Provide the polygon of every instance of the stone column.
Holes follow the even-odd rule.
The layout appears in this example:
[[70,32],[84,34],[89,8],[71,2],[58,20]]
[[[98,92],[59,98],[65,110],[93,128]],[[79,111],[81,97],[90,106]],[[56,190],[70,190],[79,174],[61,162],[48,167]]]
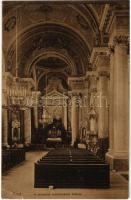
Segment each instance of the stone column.
[[96,122],[96,118],[97,118],[96,113],[93,108],[90,112],[90,132],[93,136],[93,134],[96,135],[97,131]]
[[89,87],[90,91],[90,103],[89,108],[90,108],[88,112],[89,116],[90,128],[90,132],[91,134],[95,134],[97,133],[96,124],[96,111],[95,113],[96,107],[96,100],[97,94],[96,96],[97,92],[97,76],[95,75],[90,75],[90,80],[89,78],[90,82],[90,89]]
[[113,95],[113,117],[114,121],[113,126],[113,145],[109,148],[113,150],[107,153],[107,158],[112,165],[112,168],[118,170],[127,170],[128,168],[128,162],[129,134],[129,74],[128,55],[128,51],[127,53],[128,47],[128,36],[122,36],[118,36],[114,38],[114,63],[113,67],[114,67],[112,76],[114,77],[114,81],[111,79],[113,82],[112,84],[114,85],[113,92],[112,97]]
[[7,95],[7,80],[9,79],[8,77],[8,73],[7,75],[5,71],[4,74],[2,77],[2,146],[8,147],[8,109],[7,104],[8,106]]
[[38,101],[40,93],[39,91],[34,91],[33,94],[33,98],[35,102],[34,103],[33,109],[34,117],[34,126],[37,131],[38,127],[38,104],[39,102]]
[[98,137],[99,147],[100,147],[102,151],[102,155],[101,155],[103,159],[105,158],[105,154],[108,150],[109,140],[108,136],[109,132],[109,123],[108,116],[109,118],[108,109],[108,85],[109,67],[109,63],[108,48],[106,47],[95,47],[93,50],[90,61],[91,61],[91,63],[97,67],[98,78],[97,81],[97,93],[96,104],[98,116]]
[[109,73],[106,71],[99,71],[98,74],[99,75],[98,82],[98,89],[99,87],[98,92],[99,99],[98,112],[98,138],[107,138],[108,136],[109,131],[109,127],[108,122],[109,122],[108,117],[108,83]]
[[67,106],[62,107],[64,108],[64,126],[67,131]]
[[77,136],[78,138],[79,132],[79,106],[77,100],[77,96],[76,95],[72,97],[72,106],[71,110],[72,108],[71,113],[71,120],[72,134],[72,145],[74,145],[74,141],[75,143]]
[[31,109],[30,108],[26,108],[24,112],[24,142],[27,147],[31,142]]
[[34,125],[35,129],[38,129],[38,109],[37,105],[33,107],[34,119]]
[[7,148],[8,144],[8,111],[7,107],[3,106],[2,109],[2,146],[6,146]]
[[111,153],[112,155],[114,143],[114,80],[115,82],[114,75],[114,50],[111,46],[109,50],[110,52],[110,75],[109,90],[109,148],[108,150],[109,154]]
[[110,120],[109,118],[110,123],[109,132],[110,130],[109,137],[109,149],[106,155],[107,160],[110,164],[110,168],[113,169],[122,171],[123,170],[128,170],[128,147],[129,135],[128,137],[129,131],[129,75],[128,54],[127,52],[129,43],[128,39],[129,35],[129,3],[125,4],[120,4],[119,6],[113,5],[109,5],[105,6],[101,19],[100,23],[100,27],[101,32],[106,32],[109,37],[109,41],[108,45],[109,45],[111,51],[110,58],[110,102],[109,113]]

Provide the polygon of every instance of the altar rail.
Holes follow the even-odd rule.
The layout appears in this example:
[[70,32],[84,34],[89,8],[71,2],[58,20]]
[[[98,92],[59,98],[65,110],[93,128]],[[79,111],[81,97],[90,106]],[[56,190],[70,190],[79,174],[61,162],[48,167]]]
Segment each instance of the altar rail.
[[2,150],[2,172],[4,172],[9,169],[16,165],[25,160],[25,150],[23,149],[9,149],[7,150]]

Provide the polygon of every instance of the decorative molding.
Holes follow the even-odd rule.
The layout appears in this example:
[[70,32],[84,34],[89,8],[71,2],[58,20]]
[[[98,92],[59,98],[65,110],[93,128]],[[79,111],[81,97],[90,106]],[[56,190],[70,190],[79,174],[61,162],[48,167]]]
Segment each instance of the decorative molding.
[[87,71],[86,74],[85,78],[89,78],[89,76],[93,76],[91,75],[97,76],[97,71]]
[[[106,4],[104,9],[100,24],[99,28],[102,32],[109,33],[111,28],[112,28],[112,25],[116,19],[115,17],[117,16],[121,17],[125,16],[129,16],[129,9],[128,2],[126,5],[126,3],[124,4],[118,4],[118,5],[116,4],[112,5],[114,4],[110,5],[112,4]],[[120,23],[122,23],[121,21],[120,19]]]
[[114,51],[114,45],[109,45],[108,50],[109,55],[114,54],[115,49]]
[[108,56],[108,47],[94,47],[90,58],[90,62],[93,64],[95,64],[98,56],[102,55],[107,56]]
[[127,35],[123,34],[122,36],[122,34],[120,35],[114,36],[112,43],[113,44],[109,44],[108,48],[108,52],[110,56],[111,55],[115,53],[115,46],[117,45],[121,45],[127,47],[127,54],[129,54],[129,35]]
[[32,94],[33,96],[38,97],[42,94],[41,93],[40,91],[33,91]]
[[10,32],[13,28],[14,30],[14,28],[16,25],[16,16],[13,16],[9,18],[6,22],[4,26],[4,30],[8,32]]
[[118,45],[121,44],[127,46],[129,45],[129,36],[127,35],[117,35],[119,36],[115,36],[113,40],[114,45]]
[[91,93],[96,93],[97,92],[97,88],[93,88],[91,89],[90,90]]
[[89,25],[88,24],[85,20],[81,15],[77,15],[76,17],[77,21],[81,27],[82,28],[87,31],[89,29]]
[[[25,69],[26,69],[25,73],[28,74],[30,71],[30,69],[32,65],[33,62],[33,64],[33,66],[35,66],[37,62],[41,59],[45,59],[49,57],[50,56],[51,58],[51,56],[59,59],[66,63],[70,68],[71,69],[71,73],[73,72],[74,74],[76,66],[74,62],[71,57],[66,50],[67,49],[61,49],[58,51],[57,49],[51,48],[46,49],[42,48],[43,49],[33,51],[33,52],[29,58],[27,63],[26,64]],[[56,69],[53,71],[57,71]],[[34,64],[33,61],[34,62],[35,59],[35,62]],[[43,69],[45,70],[44,67]]]
[[82,81],[85,79],[85,76],[78,77],[70,76],[69,78],[68,76],[68,81],[77,81],[75,82],[79,81],[77,82]]
[[2,105],[2,109],[4,109],[8,110],[8,106],[4,105]]
[[107,55],[108,51],[108,47],[94,47],[90,58],[90,63],[94,63],[95,60],[98,55]]
[[104,76],[108,78],[110,77],[110,75],[108,71],[99,71],[98,74],[100,76]]
[[110,5],[108,4],[106,4],[104,8],[103,15],[102,15],[100,23],[99,28],[101,31],[105,30],[106,27],[109,21],[110,15],[111,17],[111,12]]

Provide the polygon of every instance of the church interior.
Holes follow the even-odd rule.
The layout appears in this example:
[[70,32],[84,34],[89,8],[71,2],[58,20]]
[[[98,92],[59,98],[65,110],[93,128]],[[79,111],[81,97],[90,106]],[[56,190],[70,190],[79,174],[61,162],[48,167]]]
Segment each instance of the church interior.
[[83,199],[85,198],[124,199],[128,198],[129,138],[129,1],[120,1],[116,0],[112,1],[96,1],[93,0],[89,1],[4,1],[2,4],[3,15],[2,22],[2,37],[3,41],[2,48],[2,161],[2,197],[11,199],[15,198],[19,199],[24,198],[37,198],[41,199],[48,198],[65,198],[69,199],[76,198]]

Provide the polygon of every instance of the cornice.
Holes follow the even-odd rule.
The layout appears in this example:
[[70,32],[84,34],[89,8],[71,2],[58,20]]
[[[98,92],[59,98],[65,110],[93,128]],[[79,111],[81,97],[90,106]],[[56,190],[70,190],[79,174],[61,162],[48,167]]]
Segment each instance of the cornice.
[[8,110],[8,106],[6,105],[2,105],[2,109],[4,109]]
[[85,76],[77,77],[70,76],[69,78],[68,76],[68,81],[81,81],[85,80]]
[[114,44],[114,46],[120,44],[124,44],[122,45],[128,46],[129,44],[129,35],[117,35],[119,36],[115,36],[113,40]]
[[108,54],[108,47],[94,47],[90,58],[90,61],[93,65],[95,63],[98,56],[103,55],[107,56]]
[[39,91],[32,91],[32,95],[36,96],[40,96],[41,94],[41,92]]
[[127,34],[119,34],[121,35],[114,36],[114,37],[111,42],[110,42],[108,47],[109,51],[109,54],[112,55],[113,55],[115,51],[115,47],[118,45],[119,45],[123,46],[127,48],[127,52],[128,54],[129,46],[129,35]]
[[106,4],[104,8],[103,12],[100,23],[99,28],[102,32],[106,26],[110,16],[110,5],[108,4]]
[[127,3],[123,3],[123,4],[114,5],[106,4],[104,9],[103,14],[101,18],[100,24],[99,28],[102,32],[109,33],[113,23],[114,23],[114,19],[116,19],[116,16],[122,17],[120,16],[125,16],[129,17],[129,8]]
[[110,77],[110,73],[107,71],[99,71],[98,73],[99,77],[102,76],[109,78]]

